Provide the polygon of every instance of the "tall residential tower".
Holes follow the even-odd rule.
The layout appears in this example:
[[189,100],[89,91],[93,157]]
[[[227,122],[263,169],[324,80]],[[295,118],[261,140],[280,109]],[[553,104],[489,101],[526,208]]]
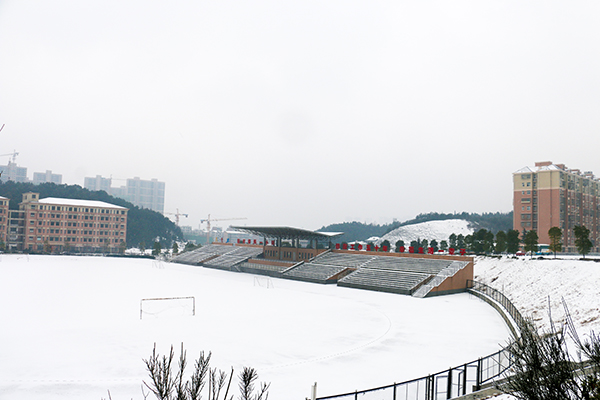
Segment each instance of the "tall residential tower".
[[548,162],[535,162],[535,167],[525,167],[513,173],[513,228],[521,232],[525,230],[535,230],[539,237],[539,244],[550,244],[548,233],[549,229],[555,226],[560,228],[563,233],[563,250],[569,252],[577,252],[573,227],[578,226],[584,226],[590,230],[590,239],[593,245],[591,251],[598,252],[600,204],[600,182],[590,171],[582,172],[577,169],[569,169],[563,164],[556,164]]

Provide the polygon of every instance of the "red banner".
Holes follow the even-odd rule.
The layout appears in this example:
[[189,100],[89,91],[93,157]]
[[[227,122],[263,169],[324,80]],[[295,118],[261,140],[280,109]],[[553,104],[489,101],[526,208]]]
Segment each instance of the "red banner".
[[455,249],[453,248],[449,248],[449,250],[448,250],[450,255],[454,255],[455,251]]
[[382,249],[383,252],[388,252],[388,246],[383,246]]
[[409,246],[409,253],[414,253],[415,251],[414,247],[413,246]]
[[405,252],[405,248],[404,246],[400,246],[399,249],[400,253],[404,253]]
[[424,254],[424,249],[423,247],[419,247],[418,249],[418,253],[420,254]]
[[461,250],[460,248],[460,255],[464,256],[466,253],[466,249],[462,248]]

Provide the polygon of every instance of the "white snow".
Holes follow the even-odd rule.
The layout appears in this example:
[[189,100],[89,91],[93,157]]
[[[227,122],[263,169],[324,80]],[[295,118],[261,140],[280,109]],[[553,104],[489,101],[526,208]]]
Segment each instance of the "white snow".
[[501,259],[493,258],[477,258],[475,266],[475,279],[503,292],[519,309],[524,317],[532,317],[538,326],[544,329],[549,329],[549,304],[554,322],[558,324],[563,322],[565,315],[562,304],[563,297],[566,302],[575,325],[582,335],[592,330],[600,333],[600,312],[598,308],[600,300],[600,264],[592,261],[582,261],[576,258],[570,258],[562,257],[558,259],[548,258],[544,260],[532,259],[527,255],[516,259],[505,257]]
[[[565,321],[565,313],[562,304],[562,298],[566,302],[575,326],[581,338],[585,339],[591,331],[600,332],[600,313],[598,309],[600,297],[600,263],[589,261],[581,261],[572,257],[561,257],[561,259],[549,259],[541,260],[528,257],[511,258],[505,257],[501,259],[482,257],[477,257],[475,265],[475,279],[503,292],[519,309],[523,316],[533,318],[537,326],[545,330],[550,329],[549,306],[553,320],[557,327]],[[516,397],[503,395],[495,398],[497,400],[512,400]]]
[[[140,383],[148,379],[142,359],[150,356],[154,342],[162,355],[172,346],[178,351],[183,341],[191,364],[201,350],[213,352],[213,366],[228,371],[232,365],[238,373],[243,365],[257,368],[261,381],[271,382],[270,399],[303,399],[309,395],[311,385],[318,381],[318,394],[322,396],[374,387],[415,378],[475,359],[498,350],[508,340],[509,332],[496,311],[477,298],[467,294],[418,299],[406,296],[272,278],[273,289],[256,284],[254,275],[221,271],[142,259],[124,259],[97,257],[2,255],[0,261],[0,399],[107,399],[109,389],[113,399],[142,399]],[[140,300],[146,298],[195,296],[197,315],[147,315],[140,321]]]
[[[86,257],[3,255],[0,259],[0,399],[56,399],[107,398],[109,389],[113,399],[142,399],[140,384],[148,378],[142,359],[150,356],[154,342],[162,355],[173,345],[177,351],[183,341],[190,361],[202,350],[213,352],[213,366],[228,371],[233,365],[238,373],[243,365],[257,367],[261,381],[271,382],[270,399],[305,399],[316,380],[320,396],[369,388],[407,380],[443,370],[494,352],[508,341],[509,333],[502,320],[492,308],[475,297],[466,294],[420,299],[405,296],[271,278],[273,289],[256,282],[256,276],[160,262],[151,260]],[[548,327],[548,295],[555,323],[564,318],[560,300],[564,297],[581,335],[600,330],[598,303],[600,296],[600,264],[573,259],[545,260],[503,258],[477,258],[475,268],[476,279],[503,291],[521,310],[525,316],[532,315],[540,325]],[[140,300],[145,298],[195,296],[197,316],[176,312],[139,317]]]
[[476,229],[471,222],[460,219],[451,219],[447,220],[431,221],[399,227],[383,236],[377,243],[378,244],[387,239],[393,247],[398,240],[403,240],[407,247],[412,240],[425,239],[429,241],[433,239],[439,241],[444,240],[448,241],[449,236],[453,233],[457,235],[461,234],[465,236],[473,233]]

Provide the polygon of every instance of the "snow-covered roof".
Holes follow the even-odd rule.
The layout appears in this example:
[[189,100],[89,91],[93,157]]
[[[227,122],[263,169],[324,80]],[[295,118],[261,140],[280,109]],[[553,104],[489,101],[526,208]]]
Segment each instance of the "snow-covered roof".
[[558,166],[554,164],[550,165],[541,166],[529,167],[527,166],[520,169],[513,173],[516,173],[514,174],[525,173],[535,173],[541,171],[551,171],[560,170],[564,170]]
[[41,199],[37,202],[43,204],[72,206],[85,207],[109,208],[116,209],[127,210],[127,208],[104,202],[100,201],[75,199],[59,198],[50,197]]

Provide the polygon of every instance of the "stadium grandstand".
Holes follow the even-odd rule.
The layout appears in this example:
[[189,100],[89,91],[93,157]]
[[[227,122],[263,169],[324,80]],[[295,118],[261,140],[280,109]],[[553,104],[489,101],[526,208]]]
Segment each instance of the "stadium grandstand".
[[343,233],[316,232],[290,227],[234,227],[232,228],[263,238],[247,242],[241,240],[237,243],[214,243],[195,250],[183,253],[173,258],[172,262],[217,269],[325,284],[335,284],[339,286],[409,295],[416,297],[422,297],[466,291],[468,280],[473,280],[473,258],[461,255],[418,254],[381,251],[343,250],[332,244],[332,240]]

